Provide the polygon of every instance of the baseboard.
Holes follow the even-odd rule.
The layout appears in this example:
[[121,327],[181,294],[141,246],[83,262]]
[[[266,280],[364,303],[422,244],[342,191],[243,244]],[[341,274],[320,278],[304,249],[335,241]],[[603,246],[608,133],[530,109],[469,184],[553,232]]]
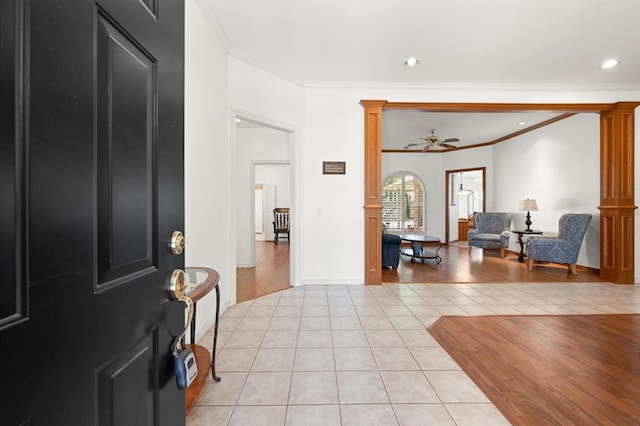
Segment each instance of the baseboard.
[[600,269],[598,268],[591,267],[579,265],[580,264],[576,264],[576,269],[580,270],[593,272],[598,274],[600,273]]

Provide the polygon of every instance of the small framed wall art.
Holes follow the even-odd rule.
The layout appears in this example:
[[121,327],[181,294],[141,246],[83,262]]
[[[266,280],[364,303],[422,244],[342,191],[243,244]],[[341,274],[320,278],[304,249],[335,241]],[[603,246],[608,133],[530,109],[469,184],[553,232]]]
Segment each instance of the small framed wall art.
[[346,174],[346,162],[332,161],[323,161],[323,174]]

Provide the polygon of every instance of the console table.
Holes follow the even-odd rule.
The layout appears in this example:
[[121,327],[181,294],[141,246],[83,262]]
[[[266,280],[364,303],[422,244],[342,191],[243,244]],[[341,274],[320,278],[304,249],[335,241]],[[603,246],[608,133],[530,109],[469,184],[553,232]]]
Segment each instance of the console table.
[[523,235],[542,235],[543,233],[542,231],[536,230],[512,230],[511,232],[518,235],[518,242],[520,246],[520,251],[518,255],[518,261],[522,263],[524,260],[525,255],[524,250],[524,246],[525,242],[523,240]]
[[[201,392],[207,378],[210,369],[213,380],[218,381],[222,380],[215,373],[215,358],[217,342],[220,296],[218,283],[220,278],[218,272],[210,268],[204,267],[187,267],[185,270],[185,278],[188,277],[188,284],[184,294],[193,301],[193,315],[191,325],[190,334],[191,344],[186,346],[193,351],[196,361],[198,373],[192,384],[186,390],[186,412],[188,413]],[[216,292],[216,309],[212,351],[211,356],[205,347],[195,344],[196,330],[196,311],[197,301],[209,293],[214,288]]]
[[[403,241],[407,241],[411,243],[411,249],[407,249],[401,250],[401,254],[411,257],[411,262],[414,263],[419,258],[423,264],[425,259],[434,259],[438,265],[442,260],[438,253],[443,244],[440,239],[441,238],[419,234],[402,234],[400,236]],[[440,244],[435,251],[424,250],[424,244]]]

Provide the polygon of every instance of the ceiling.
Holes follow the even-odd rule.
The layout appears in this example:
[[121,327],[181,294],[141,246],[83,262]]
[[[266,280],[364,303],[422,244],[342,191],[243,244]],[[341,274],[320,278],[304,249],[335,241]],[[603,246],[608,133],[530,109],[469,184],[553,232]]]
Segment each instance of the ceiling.
[[[402,87],[483,87],[532,88],[640,90],[640,0],[634,0],[380,0],[200,0],[229,54],[304,87],[387,85]],[[451,114],[385,110],[383,122],[383,144],[385,149],[398,149],[427,135],[433,127],[442,138],[458,137],[462,141],[455,146],[486,142],[520,129],[518,122],[534,123],[548,119],[548,114],[521,116],[517,114]],[[619,59],[620,65],[604,70],[598,66],[608,58]],[[403,63],[411,55],[418,59],[419,65],[409,69]]]
[[[486,112],[480,113],[441,113],[418,111],[396,110],[384,110],[382,117],[382,150],[400,150],[405,151],[408,144],[425,142],[421,139],[431,134],[431,129],[435,129],[435,133],[440,139],[459,138],[459,142],[448,143],[449,145],[462,148],[474,145],[490,143],[513,133],[521,132],[526,129],[562,115],[561,113]],[[425,145],[421,145],[408,148],[408,150],[422,151]],[[435,146],[429,149],[430,153],[446,149]]]
[[[201,0],[207,4],[218,31],[230,54],[303,85],[334,83],[352,84],[373,83],[573,85],[640,85],[640,1],[636,0],[437,0]],[[602,71],[598,66],[608,58],[620,59],[620,66]],[[417,67],[407,68],[403,63],[411,55],[421,61]]]

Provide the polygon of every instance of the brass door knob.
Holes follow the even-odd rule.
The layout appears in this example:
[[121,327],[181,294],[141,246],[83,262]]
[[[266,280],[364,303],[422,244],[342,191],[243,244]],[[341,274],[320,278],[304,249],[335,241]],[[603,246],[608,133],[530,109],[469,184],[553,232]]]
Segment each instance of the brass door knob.
[[180,269],[175,269],[172,273],[170,280],[170,284],[169,289],[172,295],[175,299],[180,300],[180,298],[184,296],[185,291],[187,287],[185,283],[185,272]]
[[172,297],[186,304],[188,311],[188,317],[186,325],[183,331],[177,338],[177,348],[182,351],[183,348],[183,338],[190,327],[194,311],[194,302],[184,293],[188,286],[185,282],[185,272],[181,269],[174,269],[171,275],[169,286],[169,289]]

